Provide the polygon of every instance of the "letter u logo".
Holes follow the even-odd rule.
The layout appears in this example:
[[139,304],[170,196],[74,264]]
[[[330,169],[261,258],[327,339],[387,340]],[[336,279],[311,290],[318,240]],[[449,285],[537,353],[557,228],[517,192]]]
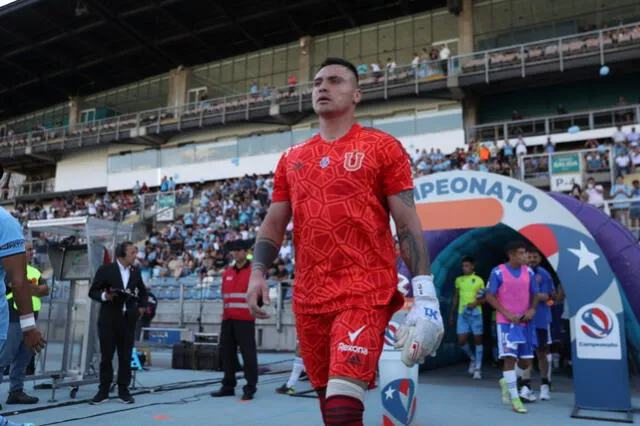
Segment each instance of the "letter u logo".
[[361,152],[349,152],[345,154],[344,163],[344,167],[347,171],[354,172],[360,169],[362,165],[365,154]]

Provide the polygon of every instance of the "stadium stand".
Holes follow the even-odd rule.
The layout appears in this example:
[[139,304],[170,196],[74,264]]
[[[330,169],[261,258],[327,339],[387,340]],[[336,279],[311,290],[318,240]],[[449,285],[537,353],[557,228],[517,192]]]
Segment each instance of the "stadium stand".
[[[192,85],[187,87],[189,95],[174,101],[168,87],[182,67],[175,68],[167,75],[156,74],[119,97],[113,84],[98,88],[111,92],[89,94],[84,101],[94,110],[70,121],[76,98],[52,108],[46,115],[31,114],[31,118],[13,118],[0,125],[0,156],[11,159],[86,149],[92,145],[123,143],[144,144],[158,148],[177,133],[282,117],[300,117],[309,112],[312,86],[304,76],[298,79],[290,67],[289,52],[294,52],[295,71],[300,67],[306,42],[301,38],[299,47],[286,46],[285,67],[275,72],[275,60],[265,76],[250,69],[259,59],[244,59],[240,68],[234,64],[229,70],[241,69],[243,77],[231,77],[228,87],[210,78],[212,64],[194,67]],[[139,263],[151,285],[163,285],[160,298],[177,298],[175,282],[192,284],[188,297],[196,297],[197,289],[214,298],[221,268],[227,263],[226,241],[254,236],[269,204],[271,176],[248,176],[215,181],[183,182],[168,176],[157,187],[131,182],[131,190],[83,194],[74,190],[52,200],[38,200],[40,195],[54,192],[54,178],[30,176],[10,187],[8,177],[0,185],[0,201],[17,200],[27,194],[34,197],[19,201],[12,213],[21,220],[88,215],[122,221],[153,222],[153,228],[140,243]],[[453,99],[449,86],[458,86],[464,97],[483,85],[494,89],[501,80],[516,79],[531,92],[539,89],[523,81],[533,75],[570,70],[635,57],[640,48],[640,24],[633,13],[609,26],[600,18],[600,10],[576,20],[571,31],[562,31],[522,40],[512,36],[511,43],[496,42],[497,49],[488,40],[500,40],[505,27],[497,28],[464,48],[457,36],[442,42],[424,35],[436,19],[434,14],[414,16],[409,20],[411,43],[400,45],[404,23],[393,21],[393,36],[387,36],[384,27],[376,27],[375,48],[370,48],[359,38],[357,49],[349,51],[346,40],[341,48],[346,58],[356,61],[365,102],[373,103],[416,96],[443,95]],[[574,196],[607,209],[628,227],[638,230],[632,214],[618,214],[619,210],[632,211],[635,205],[625,205],[616,187],[616,177],[621,174],[631,194],[640,164],[637,133],[630,127],[640,119],[640,105],[618,98],[618,103],[584,102],[579,107],[567,100],[571,113],[559,104],[555,115],[547,115],[541,101],[530,101],[525,108],[505,102],[508,92],[478,104],[478,120],[465,121],[466,146],[450,151],[437,148],[410,151],[416,176],[458,169],[487,171],[515,177],[547,189],[552,155],[574,153],[581,157],[586,178],[591,176],[602,189],[602,204],[590,188],[575,188]],[[290,228],[281,251],[281,262],[271,272],[272,281],[290,280],[295,272]],[[158,195],[176,193],[176,218],[168,222],[154,221]],[[146,101],[145,108],[136,111],[134,100],[144,84],[164,86]],[[331,53],[331,34],[316,45],[317,52]],[[312,51],[306,67],[312,69],[322,57]],[[614,135],[592,134],[586,132],[607,130],[624,124]],[[583,132],[567,137],[568,130],[576,125]],[[441,22],[456,21],[447,13],[437,18]],[[147,10],[143,8],[121,12],[133,16]],[[397,40],[387,50],[385,36]],[[456,35],[442,25],[439,33]],[[273,152],[281,152],[287,143],[273,147]],[[115,104],[109,100],[113,91],[117,97]],[[299,142],[291,131],[291,144]],[[580,31],[584,26],[602,29]],[[506,122],[508,111],[512,111],[512,120]],[[214,59],[204,56],[198,63]],[[345,32],[339,39],[348,40]]]
[[[446,78],[445,69],[452,75],[466,76],[476,74],[486,74],[487,83],[491,80],[490,73],[521,67],[524,78],[526,67],[558,62],[562,68],[563,61],[585,57],[596,57],[605,53],[610,54],[636,49],[640,44],[640,23],[635,23],[604,30],[592,31],[573,36],[541,41],[504,48],[459,55],[444,59],[436,47],[428,55],[425,50],[421,56],[415,53],[411,63],[399,66],[390,58],[385,66],[379,63],[359,64],[360,84],[365,94],[380,88],[384,89],[384,99],[388,96],[388,90],[398,86],[405,86],[424,81]],[[27,146],[48,145],[50,150],[66,140],[77,139],[93,136],[99,140],[111,135],[120,140],[120,134],[135,128],[155,126],[159,130],[161,125],[180,123],[180,128],[193,126],[202,127],[207,120],[215,118],[224,123],[228,121],[228,116],[243,112],[246,120],[252,112],[275,105],[302,110],[302,104],[308,102],[311,91],[310,83],[272,87],[267,84],[268,89],[258,93],[257,88],[244,94],[209,99],[207,95],[193,103],[138,112],[64,126],[46,126],[40,123],[29,131],[18,132],[10,126],[0,134],[0,148],[13,149]]]

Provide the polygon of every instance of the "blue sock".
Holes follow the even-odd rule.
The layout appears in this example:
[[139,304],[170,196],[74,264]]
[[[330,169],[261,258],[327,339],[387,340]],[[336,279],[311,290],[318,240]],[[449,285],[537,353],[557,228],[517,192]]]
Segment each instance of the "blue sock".
[[474,356],[472,352],[468,343],[459,347],[461,347],[461,348],[467,355],[470,359],[470,360],[474,360]]
[[475,350],[475,357],[476,367],[475,365],[476,370],[481,370],[482,366],[483,352],[483,345],[476,345]]

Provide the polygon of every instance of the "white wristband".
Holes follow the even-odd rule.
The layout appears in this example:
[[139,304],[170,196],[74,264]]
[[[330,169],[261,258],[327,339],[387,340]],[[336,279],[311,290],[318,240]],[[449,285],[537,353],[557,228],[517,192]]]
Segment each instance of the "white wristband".
[[437,294],[433,282],[433,275],[421,275],[413,277],[411,281],[412,285],[413,295],[414,298],[421,297],[428,297],[437,298]]
[[29,315],[24,315],[20,317],[20,325],[23,332],[31,329],[36,327],[36,325],[35,318],[33,314],[27,314]]

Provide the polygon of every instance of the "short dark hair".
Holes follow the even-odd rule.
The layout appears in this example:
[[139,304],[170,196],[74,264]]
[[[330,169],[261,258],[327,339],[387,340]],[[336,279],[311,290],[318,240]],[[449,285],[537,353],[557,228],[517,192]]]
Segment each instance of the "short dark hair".
[[507,253],[514,252],[520,249],[525,249],[526,251],[527,245],[523,242],[525,241],[518,240],[514,240],[516,241],[512,241],[507,244],[506,249]]
[[[632,181],[632,184],[640,184],[640,181],[637,179],[636,179]],[[1,178],[1,174],[0,176]]]
[[531,245],[527,247],[527,252],[532,253],[537,253],[541,255],[542,255],[541,251],[535,246],[533,245]]
[[359,79],[358,74],[356,67],[350,62],[342,58],[332,57],[328,57],[321,63],[320,68],[321,69],[327,66],[334,65],[340,65],[350,70],[354,75],[357,83]]
[[467,262],[473,264],[475,264],[475,259],[473,257],[469,256],[464,256],[462,259],[461,263],[463,263]]

